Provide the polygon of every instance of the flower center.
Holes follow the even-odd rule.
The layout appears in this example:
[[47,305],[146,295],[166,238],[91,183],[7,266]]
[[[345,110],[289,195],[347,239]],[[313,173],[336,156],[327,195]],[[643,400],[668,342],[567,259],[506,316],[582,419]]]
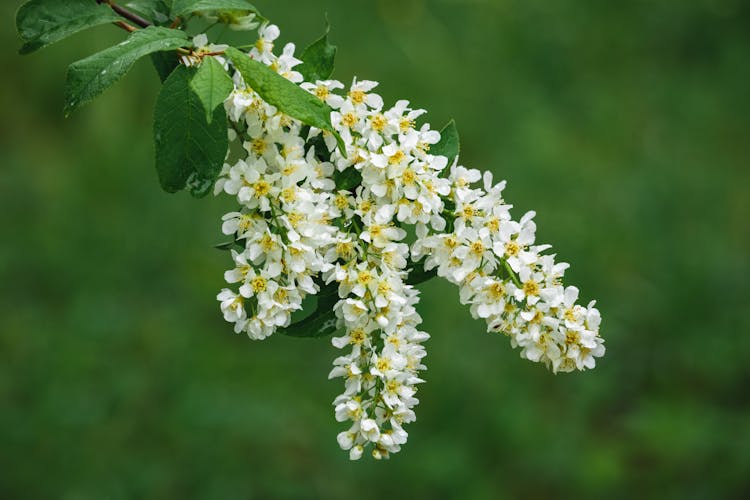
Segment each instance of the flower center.
[[485,248],[482,242],[478,240],[471,244],[471,251],[475,256],[479,257],[483,255]]
[[328,89],[328,88],[323,85],[319,85],[315,90],[315,94],[319,99],[324,100],[328,97],[330,93]]
[[358,328],[354,330],[353,330],[350,335],[352,345],[353,344],[361,344],[365,341],[366,337],[366,334],[363,329],[359,328]]
[[288,203],[292,203],[296,198],[296,192],[295,187],[291,186],[282,190],[281,195],[282,198],[284,202]]
[[372,118],[371,125],[373,129],[379,132],[382,132],[387,124],[386,118],[381,114],[377,114]]
[[263,180],[258,180],[253,186],[253,188],[257,197],[263,197],[267,195],[270,191],[271,187],[269,183]]
[[518,244],[514,241],[511,241],[506,244],[506,253],[507,255],[512,257],[518,255],[520,248]]
[[364,270],[360,272],[359,271],[357,279],[358,283],[362,285],[366,285],[371,281],[372,277],[371,273],[367,270]]
[[523,284],[523,289],[524,293],[528,296],[534,296],[538,295],[539,291],[539,286],[537,282],[533,280],[529,280]]
[[402,150],[397,150],[394,154],[394,155],[389,158],[389,164],[394,165],[401,163],[405,156],[405,155]]
[[358,90],[353,90],[349,92],[349,96],[351,100],[354,104],[361,104],[364,102],[365,98],[366,95],[364,91]]
[[350,128],[354,126],[357,122],[357,119],[355,114],[351,112],[347,113],[342,116],[342,122],[346,127]]
[[414,171],[408,168],[403,172],[402,177],[403,182],[407,185],[411,185],[415,183],[416,179],[416,175]]
[[252,152],[259,156],[263,155],[266,149],[266,142],[261,138],[257,138],[252,140],[251,144],[251,148]]
[[261,276],[256,276],[251,282],[251,286],[256,294],[265,291],[267,288],[267,280]]

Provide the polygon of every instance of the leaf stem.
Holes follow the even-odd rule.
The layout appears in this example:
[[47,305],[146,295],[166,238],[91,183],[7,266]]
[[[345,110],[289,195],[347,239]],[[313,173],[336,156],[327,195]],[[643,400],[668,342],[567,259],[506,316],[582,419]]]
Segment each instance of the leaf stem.
[[141,28],[151,27],[152,23],[140,16],[119,5],[115,4],[112,0],[97,0],[97,3],[102,4],[106,4],[119,15],[130,21]]

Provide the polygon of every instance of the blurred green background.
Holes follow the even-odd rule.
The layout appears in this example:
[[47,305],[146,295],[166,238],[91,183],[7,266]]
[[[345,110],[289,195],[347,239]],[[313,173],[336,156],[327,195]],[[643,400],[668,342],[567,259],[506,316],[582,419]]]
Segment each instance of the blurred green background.
[[598,298],[608,352],[595,371],[557,376],[519,358],[502,336],[490,335],[458,303],[456,289],[435,280],[422,285],[424,326],[430,333],[427,380],[407,447],[389,461],[350,463],[336,445],[331,403],[342,382],[325,380],[336,351],[328,342],[276,337],[257,343],[236,335],[222,319],[215,300],[229,256],[210,247],[221,239],[219,218],[231,202],[161,193],[152,162],[151,112],[159,83],[148,62],[141,62],[125,80],[69,120],[62,119],[62,91],[66,65],[124,36],[107,25],[28,57],[19,57],[12,21],[18,0],[2,1],[0,107],[0,499],[251,498],[631,498],[748,498],[750,494],[750,53],[750,3],[739,0],[662,0],[549,2],[538,0],[419,0],[255,2],[282,30],[282,39],[303,46],[322,32],[327,11],[339,53],[335,77],[377,79],[387,103],[403,97],[428,110],[435,128],[454,116],[462,136],[464,163],[508,179],[507,199],[521,211],[536,209],[540,240],[553,243],[560,258],[573,264],[567,282],[580,286],[583,299]]

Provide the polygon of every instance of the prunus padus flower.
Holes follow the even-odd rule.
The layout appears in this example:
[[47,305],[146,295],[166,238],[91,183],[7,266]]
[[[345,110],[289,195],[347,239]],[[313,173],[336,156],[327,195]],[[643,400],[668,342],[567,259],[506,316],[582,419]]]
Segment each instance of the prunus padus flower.
[[[157,28],[137,16],[124,18],[142,27],[137,37],[113,48],[105,57],[83,60],[77,79],[84,82],[94,67],[106,72],[112,57],[130,50],[125,44],[139,45],[139,54],[179,48],[157,104],[157,159],[161,183],[169,192],[185,188],[200,196],[212,188],[215,195],[232,197],[239,208],[222,216],[221,231],[230,238],[231,266],[224,275],[227,286],[216,295],[223,317],[236,331],[258,341],[279,332],[303,336],[321,336],[336,332],[330,342],[342,353],[334,359],[329,378],[343,379],[343,391],[333,402],[335,420],[346,424],[336,440],[353,461],[368,453],[378,460],[399,451],[408,438],[404,425],[413,422],[429,334],[420,329],[418,282],[434,274],[458,287],[457,299],[486,324],[487,331],[504,334],[526,360],[542,363],[556,373],[593,368],[606,349],[599,332],[601,317],[593,302],[578,305],[579,290],[562,282],[568,263],[557,262],[548,245],[537,243],[533,211],[515,219],[503,195],[505,181],[495,182],[492,174],[460,165],[456,129],[433,130],[429,123],[416,124],[425,112],[402,99],[389,107],[377,92],[377,81],[353,79],[350,85],[329,78],[334,50],[325,36],[304,51],[310,57],[296,57],[294,44],[277,47],[280,29],[259,17],[253,7],[224,13],[219,6],[199,14],[239,29],[257,29],[257,35],[243,52],[223,44],[211,44],[206,34],[185,38],[179,18],[172,15],[173,29]],[[294,325],[293,316],[313,296],[318,296],[318,310]],[[37,25],[19,13],[19,32],[33,34],[46,28]],[[187,164],[169,161],[171,151],[183,155]],[[104,22],[112,22],[106,11],[92,3]],[[25,38],[32,45],[46,41],[39,34]],[[80,103],[80,91],[74,84],[69,94]],[[189,12],[190,0],[179,2]],[[87,87],[85,98],[96,94]]]
[[[547,246],[536,244],[533,211],[514,221],[502,194],[505,182],[493,183],[493,177],[430,153],[430,147],[440,141],[440,133],[425,124],[417,128],[414,121],[425,112],[401,100],[388,109],[376,91],[377,82],[355,79],[349,87],[333,79],[301,83],[290,43],[278,58],[270,49],[279,32],[275,26],[263,25],[256,45],[248,56],[263,62],[332,107],[331,123],[346,144],[345,157],[331,134],[307,127],[270,106],[235,74],[235,89],[226,101],[227,114],[242,132],[233,136],[248,156],[225,165],[214,192],[235,196],[244,217],[258,221],[255,231],[240,231],[239,224],[223,225],[225,232],[246,247],[234,255],[237,266],[228,272],[230,284],[243,281],[244,313],[237,313],[229,288],[218,294],[226,318],[254,338],[290,324],[292,312],[324,283],[336,283],[339,299],[333,309],[343,335],[332,338],[333,346],[346,352],[335,360],[329,377],[344,379],[344,391],[334,402],[336,419],[351,425],[338,436],[339,445],[357,460],[366,448],[378,459],[400,450],[408,437],[403,425],[415,420],[416,393],[426,352],[423,344],[430,336],[419,330],[418,291],[408,283],[409,263],[425,259],[424,266],[459,287],[460,302],[469,305],[472,316],[486,320],[488,331],[504,333],[527,360],[543,363],[556,372],[592,368],[605,349],[598,333],[599,315],[592,302],[586,307],[576,304],[578,289],[561,283],[567,264],[556,263]],[[350,190],[336,190],[333,178],[348,169],[361,173],[361,184]],[[326,155],[310,155],[309,140],[322,136]],[[263,300],[244,292],[263,274]],[[405,227],[414,226],[419,239],[407,245]],[[237,221],[237,213],[225,215],[225,220]]]

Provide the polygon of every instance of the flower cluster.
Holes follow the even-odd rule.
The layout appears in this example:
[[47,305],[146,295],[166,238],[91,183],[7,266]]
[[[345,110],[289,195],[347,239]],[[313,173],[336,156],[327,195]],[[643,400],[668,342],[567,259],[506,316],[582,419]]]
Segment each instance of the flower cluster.
[[482,177],[479,171],[453,165],[450,176],[453,196],[451,202],[453,218],[452,230],[428,234],[424,229],[412,248],[413,258],[426,257],[425,268],[437,268],[437,274],[459,287],[461,304],[469,304],[472,317],[486,320],[489,331],[502,332],[509,336],[514,347],[521,347],[521,356],[531,361],[544,363],[556,372],[595,367],[595,358],[604,355],[603,339],[598,334],[600,316],[593,301],[586,307],[576,304],[578,288],[562,285],[562,277],[569,264],[556,262],[553,255],[543,254],[551,246],[535,244],[534,212],[528,212],[517,222],[511,218],[509,205],[501,198],[505,183],[493,184],[490,171],[483,174],[484,188],[473,187]]
[[[592,368],[605,349],[598,331],[600,317],[592,302],[586,307],[576,304],[578,289],[561,284],[566,265],[543,253],[550,247],[536,244],[533,212],[514,222],[502,195],[504,183],[494,184],[490,175],[449,163],[446,157],[429,153],[440,140],[440,133],[416,122],[425,111],[411,108],[405,99],[386,109],[373,81],[355,80],[348,89],[338,80],[304,82],[291,43],[277,57],[273,50],[280,31],[276,26],[263,24],[250,55],[325,102],[332,110],[331,123],[343,142],[343,150],[331,133],[308,127],[267,103],[236,74],[235,88],[225,104],[231,125],[230,134],[236,159],[225,165],[214,191],[234,196],[241,208],[224,216],[222,231],[234,239],[233,267],[224,274],[230,286],[218,294],[225,319],[254,339],[262,339],[291,324],[293,312],[302,308],[304,297],[334,288],[336,323],[343,334],[332,339],[334,347],[346,351],[336,359],[329,378],[344,378],[344,392],[334,400],[336,419],[350,426],[338,436],[339,445],[357,460],[366,450],[376,458],[386,458],[408,440],[403,425],[415,419],[414,409],[428,334],[419,330],[418,292],[408,280],[416,262],[458,286],[461,303],[469,304],[472,315],[486,320],[489,331],[506,333],[524,358],[545,363],[555,371]],[[417,240],[409,243],[407,227],[413,227]]]

